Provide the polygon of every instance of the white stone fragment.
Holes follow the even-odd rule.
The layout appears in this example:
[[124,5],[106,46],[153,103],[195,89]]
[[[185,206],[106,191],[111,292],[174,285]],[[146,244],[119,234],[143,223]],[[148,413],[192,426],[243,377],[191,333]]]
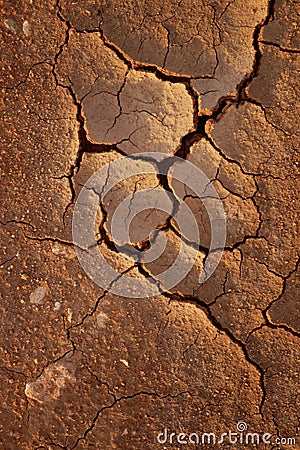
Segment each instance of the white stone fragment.
[[67,310],[67,320],[70,324],[71,323],[73,315],[73,311],[69,308]]
[[103,328],[105,324],[105,323],[108,319],[108,317],[105,313],[101,312],[100,312],[97,317],[97,323],[100,328]]
[[23,23],[23,33],[26,34],[24,35],[28,37],[30,34],[29,24],[28,20],[25,20]]
[[40,286],[36,289],[30,295],[30,303],[35,304],[42,304],[44,298],[46,294],[46,290],[44,286]]
[[128,361],[124,360],[126,359],[120,359],[120,363],[121,361],[127,368],[129,365]]
[[61,306],[61,303],[57,301],[55,303],[55,310],[59,310]]

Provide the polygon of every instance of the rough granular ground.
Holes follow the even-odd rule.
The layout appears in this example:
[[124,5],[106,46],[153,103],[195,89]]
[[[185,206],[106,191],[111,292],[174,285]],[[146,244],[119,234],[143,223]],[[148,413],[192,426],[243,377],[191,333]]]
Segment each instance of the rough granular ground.
[[[238,443],[234,448],[300,449],[300,388],[299,177],[299,4],[292,0],[179,0],[112,1],[23,0],[2,2],[1,33],[3,46],[1,70],[2,144],[1,157],[1,229],[0,448],[4,450],[163,449],[198,448],[193,442],[180,443],[194,433],[214,433],[219,440],[222,433],[239,432],[246,426],[249,433],[270,434],[270,442]],[[166,251],[153,263],[134,262],[115,249],[111,228],[114,211],[120,202],[145,188],[178,194],[191,210],[198,224],[201,242],[194,267],[177,286],[153,298],[137,299],[118,296],[97,286],[81,268],[72,243],[72,219],[74,206],[82,186],[93,173],[111,161],[140,152],[164,152],[171,157],[175,155],[190,161],[205,173],[222,200],[227,220],[227,237],[221,261],[212,276],[202,286],[197,282],[210,246],[211,223],[201,200],[178,181],[153,174],[136,175],[120,182],[105,198],[96,224],[101,252],[122,278],[127,274],[139,278],[156,276],[172,265],[183,241],[194,251],[196,244],[180,233],[176,219],[159,210],[145,211],[133,219],[131,240],[141,249],[148,249],[150,231],[158,227],[166,238]],[[166,443],[160,443],[156,437],[168,429]],[[214,448],[231,448],[229,441],[215,444]],[[198,447],[212,448],[207,440]]]

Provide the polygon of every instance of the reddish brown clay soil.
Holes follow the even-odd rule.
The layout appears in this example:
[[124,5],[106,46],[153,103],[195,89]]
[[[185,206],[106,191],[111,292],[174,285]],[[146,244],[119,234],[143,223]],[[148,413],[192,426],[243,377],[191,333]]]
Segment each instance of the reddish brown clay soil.
[[[125,450],[216,448],[300,449],[300,400],[299,167],[299,4],[293,0],[207,0],[85,1],[16,0],[3,2],[1,32],[3,45],[1,77],[2,86],[1,225],[0,450],[76,449]],[[80,265],[73,245],[72,222],[75,202],[86,180],[99,169],[125,156],[142,152],[162,152],[169,155],[170,176],[157,175],[150,160],[138,159],[144,173],[125,178],[104,197],[97,219],[98,247],[120,278],[130,276],[141,280],[157,276],[172,265],[184,241],[187,259],[196,255],[192,270],[168,291],[161,283],[159,295],[136,299],[130,286],[120,295],[94,283]],[[176,193],[191,210],[202,238],[199,249],[179,228],[176,213],[172,215],[158,209],[141,212],[132,222],[130,239],[143,251],[149,248],[149,232],[157,227],[166,239],[166,250],[153,262],[135,262],[115,248],[112,230],[113,215],[119,203],[129,196],[129,208],[141,189],[157,190],[168,199],[168,192]],[[222,200],[227,222],[226,244],[218,268],[206,282],[199,285],[199,275],[207,259],[212,226],[203,203],[191,190],[171,177],[174,154],[190,162],[204,172]]]

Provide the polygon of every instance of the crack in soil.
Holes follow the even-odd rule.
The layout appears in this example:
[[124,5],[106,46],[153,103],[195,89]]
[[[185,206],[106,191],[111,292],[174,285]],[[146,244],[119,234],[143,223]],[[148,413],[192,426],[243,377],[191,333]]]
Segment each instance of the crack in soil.
[[74,450],[78,445],[80,441],[86,440],[87,435],[92,431],[96,424],[98,419],[103,411],[114,408],[116,404],[140,396],[148,396],[161,399],[172,398],[176,398],[180,396],[185,395],[194,396],[190,391],[184,391],[174,395],[171,394],[161,395],[154,392],[141,391],[127,396],[123,396],[114,399],[112,403],[101,408],[95,415],[89,428],[85,430],[82,436],[78,438],[74,446],[69,450]]
[[272,42],[271,42],[264,40],[260,40],[259,42],[265,45],[272,46],[278,48],[280,51],[290,53],[295,53],[299,54],[300,52],[300,50],[298,49],[288,47],[284,47],[279,44]]
[[197,306],[204,312],[211,323],[219,332],[224,332],[229,339],[241,349],[244,355],[246,361],[252,365],[258,371],[260,379],[260,386],[262,394],[262,398],[259,407],[259,412],[264,422],[263,408],[266,398],[266,390],[264,382],[265,371],[256,361],[251,358],[248,353],[247,346],[240,340],[226,327],[224,327],[212,313],[209,305],[208,305],[203,301],[197,298],[190,296],[177,293],[166,293],[166,292],[161,295],[163,295],[171,300],[194,303]]

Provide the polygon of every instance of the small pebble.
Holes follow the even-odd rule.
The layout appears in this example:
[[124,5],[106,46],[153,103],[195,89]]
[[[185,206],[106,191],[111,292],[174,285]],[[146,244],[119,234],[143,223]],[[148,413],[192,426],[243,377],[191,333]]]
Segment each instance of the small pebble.
[[127,368],[129,365],[128,361],[124,360],[125,359],[120,359],[120,363],[121,361]]
[[67,320],[70,324],[71,323],[73,314],[72,310],[69,308],[67,310]]
[[46,290],[44,286],[39,286],[35,291],[30,294],[30,303],[35,304],[42,304],[44,298],[46,293]]
[[102,312],[98,314],[97,319],[97,323],[100,328],[104,327],[105,322],[107,321],[108,317],[105,313]]
[[17,26],[16,22],[12,19],[9,18],[4,21],[5,26],[11,31],[13,32],[17,31]]
[[24,36],[29,36],[30,34],[29,24],[28,20],[25,20],[23,23],[23,33],[26,35]]
[[61,249],[59,245],[55,244],[54,244],[52,248],[52,252],[53,254],[58,255],[61,253]]

